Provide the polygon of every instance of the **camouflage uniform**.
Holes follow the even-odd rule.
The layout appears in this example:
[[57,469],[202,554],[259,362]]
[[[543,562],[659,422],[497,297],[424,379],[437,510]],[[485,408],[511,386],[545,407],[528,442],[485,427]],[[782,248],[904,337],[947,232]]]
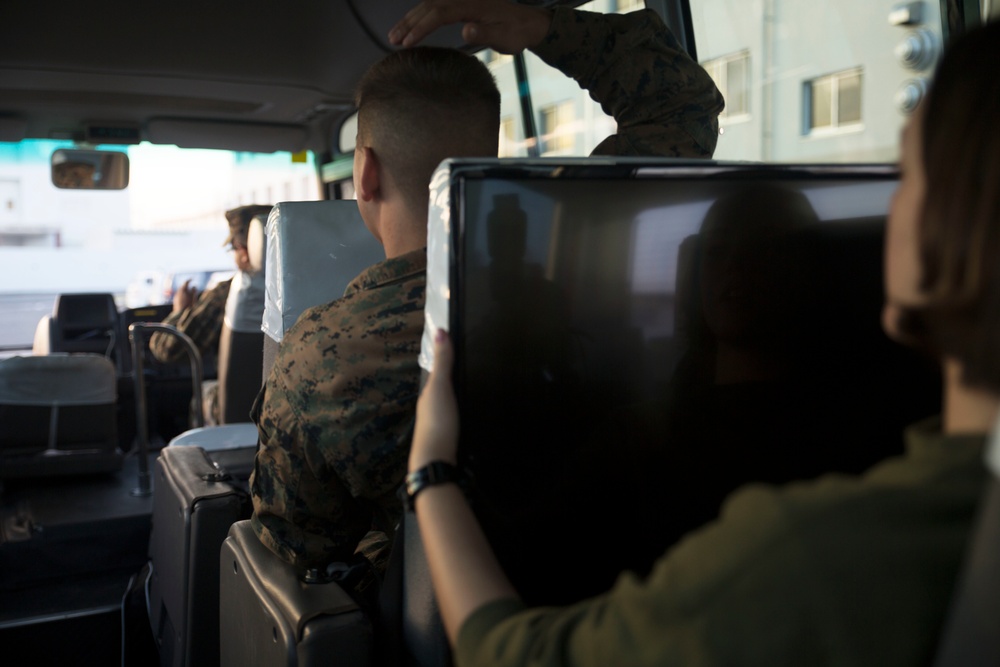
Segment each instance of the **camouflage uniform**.
[[693,61],[656,13],[650,9],[626,14],[598,14],[561,7],[554,10],[551,27],[543,42],[532,50],[547,63],[576,80],[618,123],[618,133],[608,137],[592,151],[592,155],[653,156],[712,158],[718,137],[718,115],[724,107],[723,98],[708,73]]
[[352,281],[341,299],[307,310],[284,336],[268,380],[250,412],[261,437],[251,484],[254,508],[252,526],[263,543],[285,560],[303,568],[318,567],[334,561],[348,561],[361,540],[372,527],[391,535],[403,512],[395,493],[404,475],[420,375],[417,360],[422,329],[426,278],[426,251],[422,249],[372,265]]
[[[203,292],[192,306],[181,311],[172,313],[164,319],[163,323],[172,325],[191,338],[203,356],[217,353],[225,308],[232,281],[231,279],[219,283],[216,287]],[[152,354],[156,359],[164,363],[171,363],[186,359],[185,348],[179,339],[168,334],[154,333],[150,338],[149,347]]]
[[[418,352],[424,323],[425,249],[372,266],[353,281],[342,299],[305,312],[283,340],[273,370],[251,413],[261,438],[251,485],[254,507],[252,526],[263,543],[285,560],[303,568],[320,567],[332,561],[348,561],[370,528],[384,531],[390,539],[374,540],[383,549],[359,547],[380,566],[403,508],[394,494],[404,478],[419,383]],[[585,86],[617,120],[619,132],[601,143],[594,153],[711,157],[718,132],[717,116],[724,102],[708,74],[689,58],[653,11],[623,15],[604,15],[556,8],[550,32],[535,52]]]

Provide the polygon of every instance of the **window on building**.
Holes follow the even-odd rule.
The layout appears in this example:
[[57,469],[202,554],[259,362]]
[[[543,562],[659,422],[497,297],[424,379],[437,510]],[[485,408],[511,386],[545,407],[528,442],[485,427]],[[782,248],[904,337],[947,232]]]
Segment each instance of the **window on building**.
[[575,104],[573,100],[568,100],[559,103],[543,107],[541,111],[542,121],[541,125],[542,155],[565,154],[573,151],[575,140],[575,123],[576,119]]
[[805,118],[804,133],[808,134],[816,131],[856,125],[862,123],[861,102],[861,84],[862,74],[861,69],[857,68],[817,78],[806,82],[804,86]]
[[744,119],[750,115],[750,64],[749,51],[744,51],[706,61],[702,65],[712,78],[725,99],[725,108],[720,115],[720,120]]

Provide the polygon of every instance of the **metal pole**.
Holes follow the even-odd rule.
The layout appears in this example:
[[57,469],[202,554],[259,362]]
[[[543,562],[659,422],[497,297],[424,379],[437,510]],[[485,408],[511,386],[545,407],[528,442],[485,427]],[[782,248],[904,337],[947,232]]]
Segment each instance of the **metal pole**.
[[522,116],[522,121],[527,149],[529,157],[539,157],[540,153],[539,141],[536,128],[524,56],[523,52],[514,54],[513,58],[515,69],[515,74],[518,86],[519,99]]
[[157,331],[178,338],[185,347],[190,361],[192,380],[192,399],[189,419],[193,428],[203,426],[204,422],[201,406],[202,400],[201,382],[203,370],[201,354],[191,338],[171,325],[160,323],[137,322],[130,325],[128,331],[132,354],[137,427],[137,437],[139,449],[139,469],[138,486],[130,494],[134,496],[151,496],[151,484],[148,461],[148,418],[143,361],[146,344],[145,334]]

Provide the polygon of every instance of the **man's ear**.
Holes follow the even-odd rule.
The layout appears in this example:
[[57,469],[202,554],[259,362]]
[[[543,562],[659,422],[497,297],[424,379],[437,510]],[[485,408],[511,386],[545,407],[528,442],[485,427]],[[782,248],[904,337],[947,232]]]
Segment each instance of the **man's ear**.
[[359,182],[355,183],[357,197],[369,203],[379,194],[381,183],[381,168],[377,157],[370,145],[357,148],[360,152],[359,157],[358,172]]
[[240,246],[235,249],[235,258],[237,266],[240,270],[248,271],[251,267],[249,256],[249,249],[245,246]]

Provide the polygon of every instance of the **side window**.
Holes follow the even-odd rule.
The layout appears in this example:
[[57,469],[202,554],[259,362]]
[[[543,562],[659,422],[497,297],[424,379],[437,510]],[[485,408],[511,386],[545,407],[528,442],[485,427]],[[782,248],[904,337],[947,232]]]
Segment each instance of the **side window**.
[[[588,155],[599,142],[616,131],[616,122],[602,110],[576,82],[545,63],[527,50],[524,55],[529,89],[533,107],[533,120],[540,143],[539,155]],[[525,138],[513,58],[487,50],[479,52],[478,57],[490,67],[501,93],[500,157],[526,157],[529,153],[529,141]],[[593,0],[580,6],[579,9],[601,13],[626,13],[642,9],[645,5],[644,0]]]
[[943,47],[942,8],[951,3],[876,3],[869,0],[810,0],[802,2],[779,2],[775,0],[689,0],[698,58],[726,98],[726,110],[720,118],[720,135],[714,157],[721,160],[743,160],[773,162],[891,162],[897,160],[899,132],[922,95]]

